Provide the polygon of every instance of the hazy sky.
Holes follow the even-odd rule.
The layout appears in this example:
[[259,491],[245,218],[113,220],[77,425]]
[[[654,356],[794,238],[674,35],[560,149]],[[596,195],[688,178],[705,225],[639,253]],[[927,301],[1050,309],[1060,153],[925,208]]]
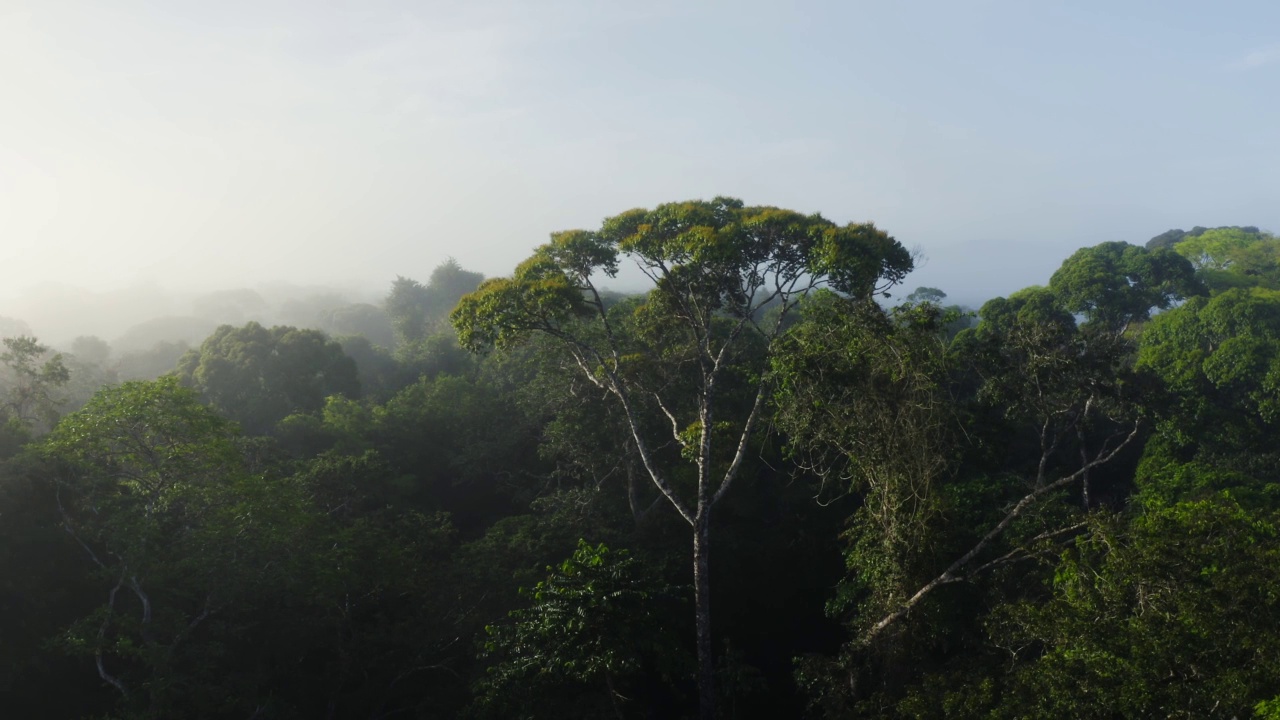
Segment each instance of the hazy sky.
[[589,2],[528,0],[448,2],[0,0],[0,295],[49,281],[103,290],[156,282],[165,287],[233,287],[275,280],[385,288],[397,273],[423,279],[446,255],[489,275],[505,274],[552,230],[595,226],[604,217],[632,207],[720,194],[822,214],[838,221],[871,220],[930,258],[907,285],[938,285],[958,299],[980,299],[1042,281],[1076,247],[1117,239],[1139,242],[1170,227],[1249,223],[1280,231],[1280,2],[957,0],[945,2]]

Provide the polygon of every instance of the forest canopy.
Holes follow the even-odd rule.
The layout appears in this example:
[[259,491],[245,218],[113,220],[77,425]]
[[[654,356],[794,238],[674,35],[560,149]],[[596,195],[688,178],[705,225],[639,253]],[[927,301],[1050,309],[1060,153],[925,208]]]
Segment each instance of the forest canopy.
[[[1280,238],[1250,225],[1168,231],[1143,244],[1107,242],[1079,248],[1049,277],[973,308],[948,303],[944,287],[902,287],[917,258],[883,228],[719,197],[623,211],[590,228],[554,232],[506,277],[487,278],[447,259],[420,281],[398,276],[380,304],[321,294],[277,306],[250,290],[208,294],[189,316],[164,316],[111,342],[88,334],[54,350],[17,319],[5,322],[0,385],[0,710],[6,717],[187,718],[1021,718],[1280,717]],[[646,279],[642,292],[609,291],[623,267]]]

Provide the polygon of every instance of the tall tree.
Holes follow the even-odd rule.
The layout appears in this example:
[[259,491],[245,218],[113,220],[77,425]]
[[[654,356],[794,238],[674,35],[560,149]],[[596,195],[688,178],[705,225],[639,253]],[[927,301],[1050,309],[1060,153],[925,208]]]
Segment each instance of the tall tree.
[[83,409],[68,416],[37,446],[56,482],[56,504],[63,526],[92,567],[103,601],[60,635],[61,647],[90,661],[130,718],[311,717],[387,717],[422,702],[422,688],[440,689],[452,683],[424,678],[458,637],[452,610],[454,591],[440,592],[452,535],[447,518],[391,508],[393,478],[373,454],[349,458],[321,456],[287,477],[270,460],[269,443],[248,439],[171,376],[152,382],[131,382],[99,392]]
[[1175,310],[1158,316],[1144,332],[1137,362],[1138,369],[1149,370],[1160,379],[1167,393],[1161,415],[1163,432],[1180,445],[1212,449],[1217,455],[1243,449],[1255,457],[1275,451],[1275,434],[1280,423],[1280,292],[1258,288],[1235,288],[1209,298],[1194,298]]
[[[822,217],[770,207],[747,207],[739,200],[720,197],[713,200],[664,204],[652,210],[638,209],[607,219],[599,230],[558,232],[517,268],[512,277],[489,280],[461,300],[451,317],[464,346],[474,350],[515,345],[536,332],[555,338],[581,374],[621,406],[637,453],[651,482],[692,529],[700,716],[708,720],[716,715],[711,626],[710,547],[712,510],[732,488],[759,427],[772,379],[767,363],[789,312],[812,291],[823,286],[866,300],[898,283],[912,267],[911,254],[890,236],[869,224],[838,225]],[[599,276],[615,277],[620,254],[631,258],[653,285],[646,300],[627,317],[606,307],[596,283]],[[650,409],[663,418],[666,438],[660,438],[644,415]],[[680,448],[680,459],[667,464],[662,444]]]
[[3,407],[11,420],[28,429],[37,426],[47,429],[56,421],[61,400],[56,394],[57,390],[68,383],[71,376],[61,354],[50,355],[50,349],[30,336],[3,338],[4,353],[0,353],[0,361],[5,367],[9,376]]
[[[938,560],[949,552],[946,535],[957,511],[946,497],[956,492],[961,428],[958,408],[951,393],[946,329],[953,316],[931,302],[909,303],[887,310],[874,303],[854,303],[826,292],[802,306],[803,321],[785,338],[772,366],[778,377],[774,420],[801,466],[821,479],[820,493],[829,503],[850,494],[854,508],[841,535],[847,573],[827,603],[827,613],[844,621],[859,638],[872,622],[895,610],[938,571]],[[844,689],[890,685],[914,670],[922,642],[904,633],[889,633],[869,653],[861,642],[848,643],[834,660],[814,655],[805,659],[797,673],[803,684],[816,690],[813,700],[834,715],[854,714],[860,698]],[[933,638],[943,633],[938,623],[916,623],[931,626]]]
[[[195,630],[245,591],[230,564],[250,563],[248,549],[263,521],[271,527],[270,507],[286,513],[279,497],[249,511],[263,486],[252,483],[235,441],[235,427],[199,402],[198,396],[168,378],[149,383],[133,382],[99,392],[85,408],[66,417],[39,446],[57,472],[58,502],[64,528],[84,550],[104,584],[105,605],[65,633],[68,650],[92,657],[99,677],[117,690],[125,701],[140,701],[158,717],[174,692],[175,668]],[[229,519],[238,518],[239,534],[223,532]]]
[[465,270],[455,259],[449,258],[434,269],[426,285],[410,278],[397,277],[383,305],[393,325],[397,341],[404,345],[421,341],[444,327],[450,311],[462,296],[475,290],[484,279],[482,274]]
[[341,346],[316,330],[301,330],[286,326],[265,328],[254,321],[240,328],[224,325],[203,342],[199,350],[191,351],[180,360],[177,373],[184,384],[199,391],[208,402],[252,433],[266,433],[280,420],[294,412],[320,410],[327,396],[339,394],[358,398],[360,391],[355,364],[343,351]]
[[[1212,229],[1202,226],[1195,226],[1189,232],[1181,229],[1172,229],[1153,237],[1144,244],[1147,249],[1170,248],[1186,239],[1201,236]],[[1261,231],[1255,226],[1221,226],[1212,230],[1239,230],[1249,233],[1257,234]]]
[[1227,269],[1247,258],[1246,252],[1252,247],[1262,244],[1266,245],[1274,239],[1269,233],[1264,233],[1255,228],[1222,227],[1209,230],[1197,235],[1186,237],[1172,247],[1179,254],[1187,258],[1198,269]]
[[[1079,484],[1083,508],[1090,507],[1091,475],[1114,459],[1139,436],[1140,420],[1127,396],[1119,374],[1120,362],[1131,347],[1121,337],[1108,333],[1082,333],[1059,296],[1046,288],[1032,287],[983,305],[979,327],[960,333],[951,350],[978,378],[977,399],[986,406],[999,409],[1005,420],[1032,431],[1030,461],[1018,469],[1015,499],[994,522],[991,529],[943,570],[864,632],[868,640],[900,620],[930,594],[951,583],[964,582],[997,565],[1027,554],[1026,548],[1015,547],[1009,555],[982,563],[1016,523],[1049,497],[1066,488]],[[1063,532],[1061,527],[1048,527],[1043,535],[1050,538]]]
[[1109,242],[1077,250],[1051,277],[1050,287],[1066,310],[1086,316],[1088,328],[1121,333],[1133,323],[1147,320],[1152,310],[1164,310],[1184,298],[1208,293],[1195,275],[1193,267],[1184,257],[1166,248],[1147,249],[1121,242]]
[[1261,287],[1280,290],[1280,238],[1253,228],[1218,228],[1183,240],[1173,246],[1174,250],[1188,259],[1197,269],[1199,277],[1216,293],[1235,287]]

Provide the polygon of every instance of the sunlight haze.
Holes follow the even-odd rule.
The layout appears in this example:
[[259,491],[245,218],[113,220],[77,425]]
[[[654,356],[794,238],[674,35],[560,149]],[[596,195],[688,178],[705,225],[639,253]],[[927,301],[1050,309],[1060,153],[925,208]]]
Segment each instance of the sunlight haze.
[[1220,718],[1280,720],[1280,36],[1280,0],[800,0],[0,0],[0,718],[172,720],[402,719],[949,720]]
[[1242,223],[1280,230],[1280,7],[1272,3],[1102,2],[727,3],[457,2],[9,2],[0,11],[0,277],[6,297],[49,282],[100,292],[153,285],[178,290],[257,286],[266,282],[324,283],[382,294],[397,275],[422,278],[447,255],[488,276],[505,274],[552,230],[596,226],[601,218],[632,207],[724,194],[850,221],[872,220],[928,259],[906,284],[940,286],[958,300],[976,303],[1048,275],[1072,249],[1112,239],[1139,244],[1168,228]]

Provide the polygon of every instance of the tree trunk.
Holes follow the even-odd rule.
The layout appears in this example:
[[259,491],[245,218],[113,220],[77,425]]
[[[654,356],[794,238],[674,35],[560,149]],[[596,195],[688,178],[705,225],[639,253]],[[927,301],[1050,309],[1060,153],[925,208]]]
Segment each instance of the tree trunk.
[[715,707],[716,701],[714,664],[711,633],[709,556],[709,512],[705,511],[697,516],[694,526],[694,569],[696,632],[698,670],[699,720],[714,720],[716,713]]

